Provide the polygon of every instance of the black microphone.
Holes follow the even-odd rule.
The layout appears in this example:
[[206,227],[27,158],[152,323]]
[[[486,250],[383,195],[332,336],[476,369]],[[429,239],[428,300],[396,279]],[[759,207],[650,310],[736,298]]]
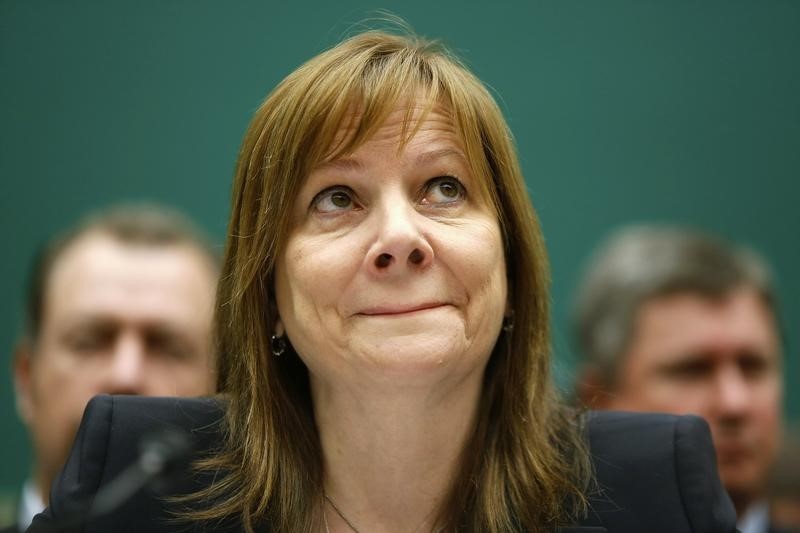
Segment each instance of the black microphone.
[[87,520],[102,516],[114,510],[142,489],[149,486],[157,490],[165,487],[172,475],[184,469],[188,464],[192,449],[189,437],[186,432],[175,428],[165,428],[158,432],[145,435],[140,443],[138,460],[124,470],[97,493],[89,510]]
[[187,432],[175,427],[166,427],[145,435],[140,442],[138,459],[121,472],[110,482],[99,489],[91,502],[76,502],[71,506],[73,510],[61,519],[49,524],[35,522],[27,533],[66,533],[81,529],[90,521],[112,512],[144,488],[150,488],[159,492],[165,490],[173,478],[183,472],[188,466],[193,449],[190,437]]

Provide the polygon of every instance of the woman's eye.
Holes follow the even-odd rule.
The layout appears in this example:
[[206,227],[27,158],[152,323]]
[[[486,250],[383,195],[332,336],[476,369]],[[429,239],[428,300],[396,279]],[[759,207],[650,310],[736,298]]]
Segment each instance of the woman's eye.
[[447,176],[443,176],[432,179],[426,186],[425,193],[423,199],[423,203],[428,204],[447,204],[457,202],[463,199],[466,192],[463,186],[459,180],[453,177]]
[[334,187],[323,190],[316,195],[312,202],[312,208],[319,212],[328,213],[353,209],[355,205],[353,198],[353,193],[349,188],[343,187]]

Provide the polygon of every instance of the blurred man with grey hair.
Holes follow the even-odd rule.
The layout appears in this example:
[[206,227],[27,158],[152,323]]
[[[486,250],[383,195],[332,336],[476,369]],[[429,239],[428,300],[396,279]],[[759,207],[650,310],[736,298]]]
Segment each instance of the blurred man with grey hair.
[[591,408],[699,414],[709,422],[716,449],[720,476],[736,507],[742,533],[771,533],[765,497],[768,475],[777,453],[782,429],[782,344],[771,275],[764,261],[752,251],[727,244],[720,239],[697,232],[677,228],[644,226],[627,228],[613,235],[594,256],[576,299],[575,324],[583,358],[576,390],[579,399]]
[[147,204],[115,206],[92,214],[47,243],[35,259],[30,270],[25,313],[25,329],[15,349],[14,378],[18,411],[30,434],[34,449],[31,477],[23,488],[16,525],[4,531],[24,531],[32,519],[47,503],[51,483],[66,460],[87,401],[97,394],[132,394],[154,396],[191,396],[212,394],[216,388],[212,334],[213,305],[219,269],[218,254],[185,216],[170,208]]

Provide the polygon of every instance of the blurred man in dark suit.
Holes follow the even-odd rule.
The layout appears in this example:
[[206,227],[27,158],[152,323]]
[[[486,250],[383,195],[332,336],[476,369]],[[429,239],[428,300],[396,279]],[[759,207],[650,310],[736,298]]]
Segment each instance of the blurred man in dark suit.
[[710,424],[717,455],[720,476],[737,509],[742,533],[765,533],[770,531],[765,490],[769,471],[776,457],[782,428],[782,345],[770,273],[763,260],[752,251],[737,248],[707,235],[673,228],[632,227],[613,236],[592,261],[578,296],[575,322],[584,359],[577,386],[578,397],[591,408],[699,414]]
[[15,351],[14,375],[18,412],[29,431],[34,447],[34,461],[31,476],[22,491],[17,525],[7,531],[24,530],[34,515],[42,510],[47,502],[51,483],[67,457],[85,405],[92,396],[103,393],[160,396],[193,396],[214,393],[215,385],[211,327],[215,289],[219,267],[217,254],[184,216],[159,206],[118,206],[91,216],[46,245],[33,264],[28,290],[25,331]]
[[768,492],[771,505],[771,519],[774,524],[778,524],[786,531],[800,533],[800,425],[790,429],[785,437],[771,477]]

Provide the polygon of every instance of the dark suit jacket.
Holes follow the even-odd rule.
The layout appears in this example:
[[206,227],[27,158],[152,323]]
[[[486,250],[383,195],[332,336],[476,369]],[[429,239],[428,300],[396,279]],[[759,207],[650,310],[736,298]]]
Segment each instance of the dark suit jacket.
[[[692,416],[598,412],[589,415],[587,429],[599,490],[591,496],[591,511],[584,521],[572,527],[560,528],[561,533],[731,533],[735,531],[735,511],[719,481],[708,427],[702,419]],[[93,399],[88,405],[69,459],[51,492],[50,508],[36,518],[30,531],[53,531],[52,526],[74,514],[71,502],[91,501],[101,488],[137,459],[136,439],[147,431],[172,426],[190,429],[197,453],[208,453],[220,445],[219,424],[223,417],[222,407],[216,400],[101,396]],[[203,531],[232,532],[241,530],[235,519],[223,524],[203,525],[171,522],[167,504],[149,491],[141,491],[111,514],[81,526],[76,531],[125,533]],[[209,474],[183,475],[168,491],[172,493],[187,493],[209,485],[213,480]]]

